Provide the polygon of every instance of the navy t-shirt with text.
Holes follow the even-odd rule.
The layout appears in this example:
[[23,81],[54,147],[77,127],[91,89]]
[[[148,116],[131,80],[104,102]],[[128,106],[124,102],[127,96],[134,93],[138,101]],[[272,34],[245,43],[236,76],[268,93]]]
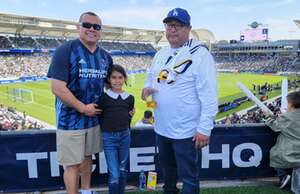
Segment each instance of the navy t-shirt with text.
[[[92,53],[81,43],[79,39],[69,41],[57,48],[52,59],[47,76],[51,78],[63,81],[67,83],[67,87],[77,99],[85,104],[93,103],[98,104],[101,95],[102,95],[107,74],[108,69],[113,63],[111,56],[103,49],[97,46],[96,52]],[[56,96],[56,116],[57,128],[65,130],[74,130],[85,129],[99,125],[98,117],[89,117],[79,113],[76,109],[67,106]]]

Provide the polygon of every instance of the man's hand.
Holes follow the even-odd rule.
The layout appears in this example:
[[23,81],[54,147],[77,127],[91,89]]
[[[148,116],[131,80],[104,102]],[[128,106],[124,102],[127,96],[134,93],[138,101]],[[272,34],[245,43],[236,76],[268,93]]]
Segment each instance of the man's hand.
[[99,105],[93,103],[89,103],[91,104],[84,105],[83,109],[80,112],[85,115],[91,117],[98,115],[100,115],[102,112],[102,110],[96,107]]
[[204,135],[199,133],[200,132],[196,132],[193,138],[193,141],[195,141],[195,148],[197,149],[201,149],[203,147],[207,146],[209,143],[209,136]]
[[143,88],[141,97],[142,99],[142,100],[146,101],[147,97],[151,95],[156,92],[158,91],[153,88],[147,87],[145,88]]

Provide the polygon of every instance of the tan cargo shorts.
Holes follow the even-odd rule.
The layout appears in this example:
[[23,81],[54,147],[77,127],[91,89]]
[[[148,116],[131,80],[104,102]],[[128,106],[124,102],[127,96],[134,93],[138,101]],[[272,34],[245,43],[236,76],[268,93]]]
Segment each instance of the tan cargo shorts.
[[102,141],[100,126],[99,125],[94,127],[86,129],[78,130],[64,130],[58,129],[56,133],[57,155],[57,159],[59,164],[64,166],[68,166],[77,164],[81,164],[86,156],[90,156],[93,154],[98,153],[103,150]]

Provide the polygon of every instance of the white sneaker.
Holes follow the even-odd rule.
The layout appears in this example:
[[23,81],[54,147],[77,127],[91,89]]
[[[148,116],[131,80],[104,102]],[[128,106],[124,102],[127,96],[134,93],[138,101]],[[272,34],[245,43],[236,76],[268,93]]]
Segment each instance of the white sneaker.
[[289,175],[285,175],[280,182],[280,189],[282,189],[286,186],[288,185],[288,184],[291,180],[291,176]]

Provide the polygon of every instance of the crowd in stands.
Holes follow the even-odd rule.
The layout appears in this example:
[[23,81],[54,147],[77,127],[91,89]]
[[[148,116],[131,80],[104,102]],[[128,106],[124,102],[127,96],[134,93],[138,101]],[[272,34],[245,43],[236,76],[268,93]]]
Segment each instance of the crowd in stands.
[[103,41],[100,43],[102,47],[106,50],[111,51],[128,52],[156,52],[155,48],[150,44],[140,43],[130,43],[112,42],[107,42]]
[[[51,53],[36,53],[32,54],[6,54],[0,55],[0,79],[15,78],[21,77],[36,76],[40,77],[46,75],[49,65],[51,61]],[[51,49],[55,48],[63,43],[68,40],[65,39],[37,37],[6,36],[0,36],[0,49],[11,49],[15,48],[20,49]],[[146,69],[150,65],[152,60],[152,56],[144,55],[113,55],[114,63],[121,65],[127,70],[135,70]],[[132,43],[110,42],[100,42],[101,46],[108,51],[113,52],[118,50],[119,54],[129,52],[135,52],[139,53],[148,52],[155,53],[153,52],[157,52],[151,44],[141,43]]]
[[5,107],[5,106],[1,104],[0,107],[0,131],[13,131],[17,130],[34,129],[41,129],[45,127],[40,123],[35,120],[32,119],[27,117],[25,112],[21,113],[15,111],[15,108],[9,107]]
[[[219,124],[239,124],[258,123],[263,123],[266,121],[266,117],[261,109],[257,107],[256,107],[249,110],[244,114],[233,113],[233,114],[229,116],[229,115],[225,118],[218,122],[216,123]],[[269,109],[273,112],[274,115],[278,115],[281,113],[280,110],[280,98],[278,98],[278,99],[272,102],[267,105]]]
[[[267,73],[290,72],[300,72],[300,56],[296,55],[262,54],[228,54],[214,53],[214,57],[219,71],[247,72],[254,73]],[[34,76],[42,77],[46,75],[51,61],[51,53],[32,53],[30,54],[4,54],[0,55],[0,79]],[[113,55],[114,63],[123,66],[127,71],[132,70],[144,70],[151,64],[152,56],[144,55],[120,55],[121,53],[136,52],[156,52],[155,48],[150,44],[142,43],[112,42],[103,42],[98,43],[106,50],[112,52],[119,52],[119,55]],[[66,39],[53,38],[47,37],[22,37],[0,36],[0,50],[13,48],[28,49],[38,48],[43,49],[50,49],[55,48],[68,40]],[[38,123],[27,121],[25,117],[19,114],[15,113],[13,109],[5,108],[1,104],[0,113],[0,130],[11,128],[15,130],[21,128],[35,128],[39,127]],[[235,113],[218,122],[219,124],[258,123],[263,122],[265,118],[260,109],[254,108],[241,115]],[[224,112],[237,107],[249,99],[246,97],[242,97],[219,105],[219,111]],[[281,89],[278,85],[273,86],[267,84],[263,85],[253,85],[252,89],[260,95],[266,97],[265,93],[274,89]],[[268,104],[269,108],[277,114],[280,105],[278,100]],[[299,80],[297,81],[289,82],[288,86],[299,86]]]
[[[68,40],[62,38],[54,38],[46,37],[48,38],[40,37],[36,37],[14,36],[0,36],[0,49],[13,49],[11,48],[20,49],[52,49],[57,47],[63,43]],[[143,43],[111,42],[106,42],[102,41],[104,42],[100,42],[101,46],[108,51],[129,52],[156,52],[156,50],[151,44],[147,43]]]
[[36,37],[31,37],[11,36],[0,36],[0,49],[52,49],[57,47],[67,40],[63,38],[52,38],[46,37],[48,38]]
[[15,48],[29,48],[27,49],[37,48],[37,44],[35,40],[33,38],[29,37],[10,37],[10,42],[12,43],[12,47]]
[[[295,54],[285,55],[270,53],[272,54],[265,53],[257,54],[253,54],[249,53],[245,54],[244,53],[236,54],[213,53],[215,60],[217,64],[217,68],[221,71],[247,72],[256,73],[267,73],[290,72],[300,72],[300,57]],[[13,36],[6,36],[2,35],[0,38],[0,49],[10,49],[14,48],[21,49],[53,49],[68,40],[63,38],[39,37]],[[122,53],[135,52],[139,53],[148,52],[153,53],[157,51],[151,44],[147,43],[119,42],[116,41],[112,42],[102,41],[98,43],[106,50],[113,53],[114,52]],[[141,63],[139,57],[129,58],[122,56],[124,57],[116,57],[116,63],[121,64],[125,64],[131,68],[137,64],[139,66]],[[151,64],[147,58],[142,58],[141,60],[147,60],[146,62],[142,64]],[[130,64],[127,62],[133,62]]]
[[215,54],[214,56],[219,70],[240,72],[261,73],[266,73],[289,72],[300,72],[300,57],[297,55],[273,55],[269,54],[253,55],[247,54],[227,55]]
[[[18,77],[39,76],[37,77],[46,76],[51,60],[51,55],[47,53],[37,53],[35,54],[28,54],[24,55],[22,54],[4,55],[0,55],[0,79],[14,78]],[[151,64],[152,58],[151,56],[113,56],[114,63],[123,66],[127,70],[134,70],[145,69]]]
[[122,66],[127,70],[132,70],[145,69],[150,66],[152,59],[152,57],[150,56],[125,56],[127,57],[121,56],[113,56],[113,60],[115,64],[118,64]]
[[17,55],[16,54],[12,55],[0,55],[0,79],[14,78],[17,77],[40,76],[45,76],[48,69],[50,63],[50,59],[51,59],[49,54],[45,54],[39,53],[41,54],[19,55],[21,54]]
[[49,49],[55,48],[57,47],[65,41],[63,40],[62,40],[51,38],[37,38],[36,40],[40,48]]
[[0,49],[4,49],[11,48],[11,44],[7,38],[3,36],[0,36]]
[[[255,107],[245,112],[245,114],[241,113],[240,114],[236,113],[236,112],[231,115],[228,115],[223,119],[215,123],[220,124],[235,124],[256,123],[264,123],[266,118],[261,109],[257,107]],[[253,85],[253,90],[261,96],[261,101],[269,100],[267,94],[274,89],[281,89],[280,85],[278,84],[273,85],[266,83],[262,85]],[[281,105],[281,97],[278,98],[266,104],[268,108],[272,111],[274,115],[278,115],[282,113],[280,109]],[[290,90],[291,89],[297,91],[299,91],[300,85],[300,79],[298,78],[299,79],[295,79],[292,81],[288,80],[288,85]],[[241,97],[233,101],[234,102],[241,99],[245,99],[245,97]],[[222,109],[223,108],[220,104],[219,107],[220,110],[220,105]]]

